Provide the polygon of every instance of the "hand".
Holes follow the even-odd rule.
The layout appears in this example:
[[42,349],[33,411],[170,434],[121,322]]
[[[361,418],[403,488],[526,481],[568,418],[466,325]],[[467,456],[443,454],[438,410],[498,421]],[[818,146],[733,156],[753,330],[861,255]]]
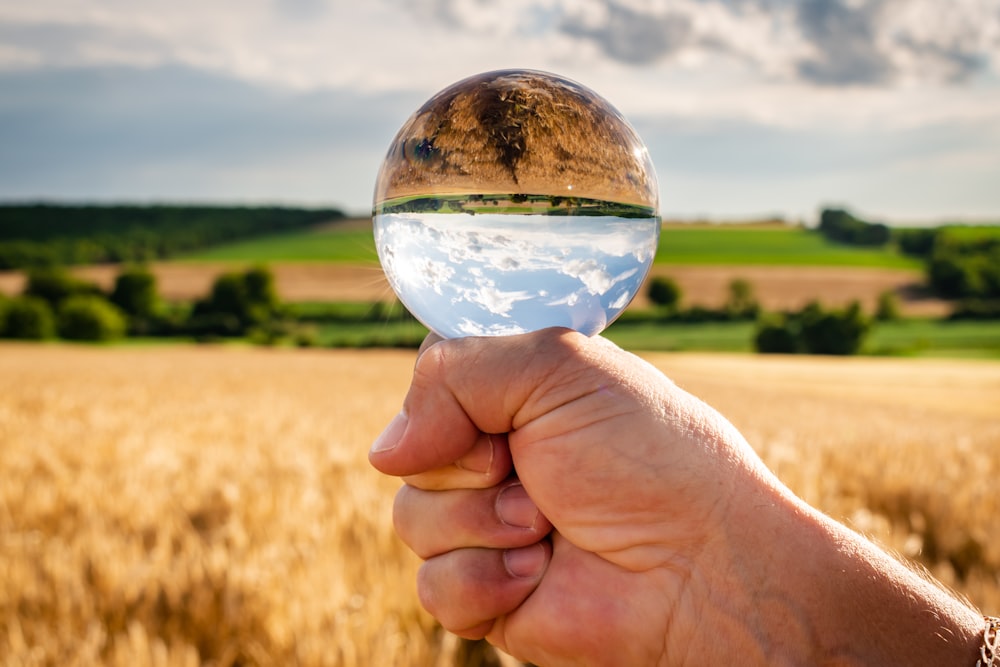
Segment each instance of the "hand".
[[[420,355],[403,411],[374,444],[370,461],[379,469],[407,480],[397,499],[394,516],[399,535],[425,561],[417,586],[423,604],[447,629],[467,638],[483,638],[518,657],[539,664],[711,664],[716,662],[813,664],[832,659],[865,659],[879,653],[867,638],[847,643],[867,608],[821,578],[828,568],[844,569],[844,543],[860,539],[801,503],[769,473],[738,432],[714,410],[673,384],[654,368],[602,339],[590,339],[561,329],[513,337],[451,340],[427,346]],[[860,542],[848,562],[859,581],[885,581],[885,590],[896,590],[901,574],[891,560]],[[893,606],[874,594],[871,613],[883,614]],[[888,664],[900,657],[894,645],[881,650]],[[960,634],[972,627],[969,617],[947,631]],[[934,595],[907,579],[924,595]]]
[[[455,340],[428,347],[419,358],[402,417],[390,427],[380,445],[394,448],[373,453],[371,462],[382,471],[408,477],[396,503],[396,525],[403,538],[427,563],[422,569],[419,590],[425,605],[449,630],[470,638],[485,636],[500,647],[546,665],[560,655],[576,653],[596,657],[609,648],[607,636],[627,636],[644,627],[650,640],[631,644],[629,656],[616,647],[606,661],[622,664],[652,664],[665,650],[671,636],[685,631],[674,620],[685,615],[686,586],[727,516],[736,491],[766,474],[742,439],[717,413],[670,383],[658,371],[601,339],[589,339],[567,332],[552,331],[527,337]],[[528,528],[513,528],[492,511],[500,497],[524,492],[496,484],[509,474],[511,457],[516,462],[520,483],[541,514]],[[476,478],[467,460],[491,461]],[[519,648],[547,645],[546,655],[534,655]],[[552,522],[551,545],[537,543]]]

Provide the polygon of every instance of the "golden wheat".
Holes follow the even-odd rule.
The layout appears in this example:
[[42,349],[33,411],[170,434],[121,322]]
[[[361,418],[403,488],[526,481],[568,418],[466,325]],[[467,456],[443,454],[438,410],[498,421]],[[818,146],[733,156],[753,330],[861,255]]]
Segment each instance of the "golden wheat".
[[[400,406],[414,357],[411,352],[306,351],[199,347],[99,348],[53,345],[2,345],[0,357],[0,663],[6,665],[409,665],[487,664],[489,655],[472,656],[419,609],[413,585],[417,562],[393,536],[390,505],[398,483],[368,468],[367,445]],[[944,581],[994,612],[1000,609],[1000,542],[1000,515],[994,490],[1000,459],[1000,363],[794,359],[731,356],[649,355],[651,362],[729,416],[781,477],[806,499],[904,554],[921,561]]]

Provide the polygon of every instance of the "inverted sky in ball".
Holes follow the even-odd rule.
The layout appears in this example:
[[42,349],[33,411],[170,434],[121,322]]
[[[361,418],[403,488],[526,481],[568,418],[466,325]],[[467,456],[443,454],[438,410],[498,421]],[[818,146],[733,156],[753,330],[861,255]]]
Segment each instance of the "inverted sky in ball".
[[376,246],[387,278],[403,304],[430,329],[445,337],[514,334],[552,326],[566,326],[592,336],[605,328],[635,296],[652,262],[659,236],[658,191],[655,173],[644,144],[618,111],[592,90],[556,75],[528,70],[507,70],[476,75],[452,85],[431,98],[399,129],[377,176],[373,211]]

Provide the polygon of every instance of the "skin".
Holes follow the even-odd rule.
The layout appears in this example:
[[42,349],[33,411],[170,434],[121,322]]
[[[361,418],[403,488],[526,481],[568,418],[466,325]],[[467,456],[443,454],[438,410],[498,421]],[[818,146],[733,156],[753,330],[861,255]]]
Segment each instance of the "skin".
[[743,438],[719,413],[672,383],[656,369],[605,340],[554,328],[526,335],[486,339],[428,340],[419,355],[403,409],[374,444],[369,459],[379,471],[405,479],[393,511],[399,537],[424,561],[416,585],[422,604],[447,629],[465,638],[484,638],[517,658],[541,665],[974,665],[983,625],[979,613],[854,533],[805,504],[770,473]]

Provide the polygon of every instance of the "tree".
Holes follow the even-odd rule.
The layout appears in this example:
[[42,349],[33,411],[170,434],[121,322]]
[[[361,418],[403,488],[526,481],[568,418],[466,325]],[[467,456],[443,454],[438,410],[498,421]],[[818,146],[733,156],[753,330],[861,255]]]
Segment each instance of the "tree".
[[156,277],[146,267],[136,266],[123,270],[116,278],[109,300],[131,318],[150,319],[154,317],[158,304]]
[[102,297],[93,295],[76,295],[65,300],[61,305],[58,312],[58,334],[67,340],[88,341],[108,341],[123,337],[126,329],[126,316],[120,309]]
[[888,243],[891,238],[891,231],[886,225],[879,223],[871,223],[858,219],[843,209],[825,209],[821,212],[818,230],[822,235],[833,241],[846,244],[866,246],[882,246]]
[[843,355],[855,354],[860,350],[872,323],[863,313],[859,303],[855,301],[842,310],[826,310],[817,302],[812,302],[797,312],[766,316],[759,320],[755,338],[756,349],[760,352],[791,353],[802,352],[810,354]]
[[46,267],[29,270],[27,280],[23,295],[37,297],[46,301],[53,310],[57,309],[62,301],[72,296],[83,294],[97,295],[101,294],[101,290],[96,284],[78,279],[68,273],[63,267]]
[[763,318],[758,324],[754,340],[755,349],[761,353],[793,354],[800,351],[799,347],[798,332],[787,315],[777,314]]
[[280,312],[280,304],[274,284],[273,274],[265,267],[256,267],[243,273],[233,272],[220,275],[216,280],[208,297],[195,303],[190,324],[193,330],[205,334],[229,336],[245,334],[252,327],[264,325],[276,318]]
[[932,253],[936,243],[939,231],[933,228],[931,229],[905,229],[896,231],[896,238],[900,251],[904,254],[915,257],[928,258]]
[[161,333],[170,329],[169,325],[161,314],[160,302],[157,290],[155,275],[145,267],[135,266],[125,269],[117,276],[109,300],[126,315],[129,333],[135,335],[146,335],[156,332]]
[[724,309],[732,319],[753,319],[757,317],[760,310],[760,306],[755,296],[752,284],[745,279],[735,278],[729,283],[728,290],[729,295]]
[[54,316],[51,308],[47,302],[39,297],[29,296],[23,296],[11,300],[5,305],[2,332],[3,337],[26,340],[41,340],[53,337],[55,332]]
[[879,321],[894,321],[900,318],[900,309],[898,297],[892,290],[887,290],[880,293],[878,299],[875,315],[875,319]]
[[680,303],[681,297],[681,289],[674,279],[664,276],[656,276],[650,280],[648,291],[648,298],[656,305],[670,309],[676,309]]
[[870,322],[861,309],[859,302],[855,301],[843,310],[824,310],[818,302],[809,303],[799,314],[801,338],[805,351],[811,354],[844,355],[854,354],[858,352],[870,327]]

